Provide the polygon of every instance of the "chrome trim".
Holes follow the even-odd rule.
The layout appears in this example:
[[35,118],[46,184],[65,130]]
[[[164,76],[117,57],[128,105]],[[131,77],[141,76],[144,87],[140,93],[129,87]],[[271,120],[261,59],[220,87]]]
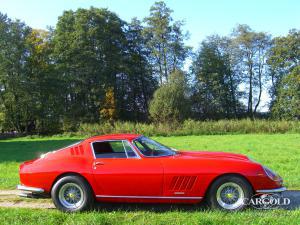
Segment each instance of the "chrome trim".
[[286,191],[288,189],[285,187],[280,187],[282,188],[270,189],[256,190],[257,193],[273,193]]
[[124,144],[124,141],[122,139],[122,145],[124,149],[126,156],[126,158],[128,158],[128,154]]
[[201,199],[204,197],[196,197],[184,196],[186,197],[180,196],[181,197],[175,196],[121,196],[105,195],[96,195],[97,198],[125,198],[138,199],[142,199],[140,198],[145,199],[187,199],[194,200],[192,199],[198,200],[196,199]]
[[36,193],[43,193],[44,191],[45,190],[41,188],[31,187],[21,185],[17,185],[17,189],[19,190],[31,192]]
[[181,195],[185,194],[185,192],[174,192],[175,195]]
[[[142,158],[140,156],[135,149],[130,141],[122,139],[109,139],[105,140],[102,140],[90,142],[90,145],[92,153],[94,157],[94,159],[97,159],[94,151],[93,144],[93,143],[102,142],[109,142],[118,141],[122,142],[123,146],[124,146],[123,141],[126,141],[135,153],[136,155],[136,157],[127,157],[127,159],[138,159]],[[126,156],[127,154],[127,152],[125,148],[124,147],[125,152]],[[106,158],[109,159],[114,159],[112,158]]]

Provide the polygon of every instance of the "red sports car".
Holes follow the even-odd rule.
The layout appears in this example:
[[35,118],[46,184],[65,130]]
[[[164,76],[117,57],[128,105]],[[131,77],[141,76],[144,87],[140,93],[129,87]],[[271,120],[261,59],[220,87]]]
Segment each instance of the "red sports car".
[[81,211],[90,208],[95,201],[116,202],[171,203],[197,203],[204,199],[213,208],[228,210],[239,210],[246,207],[245,200],[250,199],[255,193],[266,193],[281,192],[286,189],[282,184],[282,178],[267,168],[243,155],[230,153],[195,151],[177,151],[141,135],[129,134],[116,134],[92,137],[59,150],[47,153],[37,159],[25,162],[20,165],[20,178],[21,184],[17,188],[25,192],[20,195],[26,197],[51,197],[56,207],[63,211]]

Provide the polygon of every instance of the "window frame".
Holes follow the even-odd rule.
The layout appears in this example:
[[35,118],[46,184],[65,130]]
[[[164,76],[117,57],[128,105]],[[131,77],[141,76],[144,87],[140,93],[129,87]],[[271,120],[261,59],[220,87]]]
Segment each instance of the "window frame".
[[[116,140],[111,139],[109,140],[104,140],[94,141],[90,143],[90,145],[94,159],[138,159],[142,158],[140,156],[134,147],[129,141],[125,139],[124,141],[124,139]],[[126,155],[126,158],[97,158],[95,153],[93,144],[95,143],[99,143],[100,142],[122,142],[123,147]],[[135,154],[137,156],[133,157],[128,157],[127,151],[125,147],[124,142],[128,142],[127,143],[131,148]]]

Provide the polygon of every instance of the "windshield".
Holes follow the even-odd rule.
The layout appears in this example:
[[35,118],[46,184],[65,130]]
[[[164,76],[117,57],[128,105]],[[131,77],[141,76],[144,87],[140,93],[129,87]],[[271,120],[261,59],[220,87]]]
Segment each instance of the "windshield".
[[134,144],[140,151],[144,156],[168,156],[175,155],[176,153],[176,151],[172,150],[172,149],[157,142],[146,137],[143,136],[133,141]]

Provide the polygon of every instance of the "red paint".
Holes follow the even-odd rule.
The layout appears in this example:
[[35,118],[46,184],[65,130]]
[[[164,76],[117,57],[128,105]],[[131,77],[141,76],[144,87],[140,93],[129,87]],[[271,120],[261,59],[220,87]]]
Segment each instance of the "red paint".
[[[20,165],[20,178],[21,184],[26,186],[42,188],[49,194],[52,187],[58,177],[66,173],[76,173],[81,175],[88,181],[92,188],[95,195],[118,196],[118,198],[96,198],[100,201],[125,202],[154,202],[191,203],[200,201],[200,199],[172,199],[172,197],[204,197],[211,183],[218,177],[225,174],[238,174],[247,179],[255,190],[280,188],[282,186],[281,182],[276,182],[268,178],[260,164],[249,160],[246,156],[239,154],[216,152],[205,152],[201,151],[197,152],[179,151],[177,155],[164,157],[145,157],[135,148],[141,158],[135,158],[95,159],[91,147],[91,143],[95,141],[112,140],[127,140],[130,142],[141,135],[125,134],[120,134],[116,135],[108,135],[92,137],[85,140],[78,144],[56,151],[49,153],[43,158],[27,161]],[[134,196],[133,199],[120,196]]]

